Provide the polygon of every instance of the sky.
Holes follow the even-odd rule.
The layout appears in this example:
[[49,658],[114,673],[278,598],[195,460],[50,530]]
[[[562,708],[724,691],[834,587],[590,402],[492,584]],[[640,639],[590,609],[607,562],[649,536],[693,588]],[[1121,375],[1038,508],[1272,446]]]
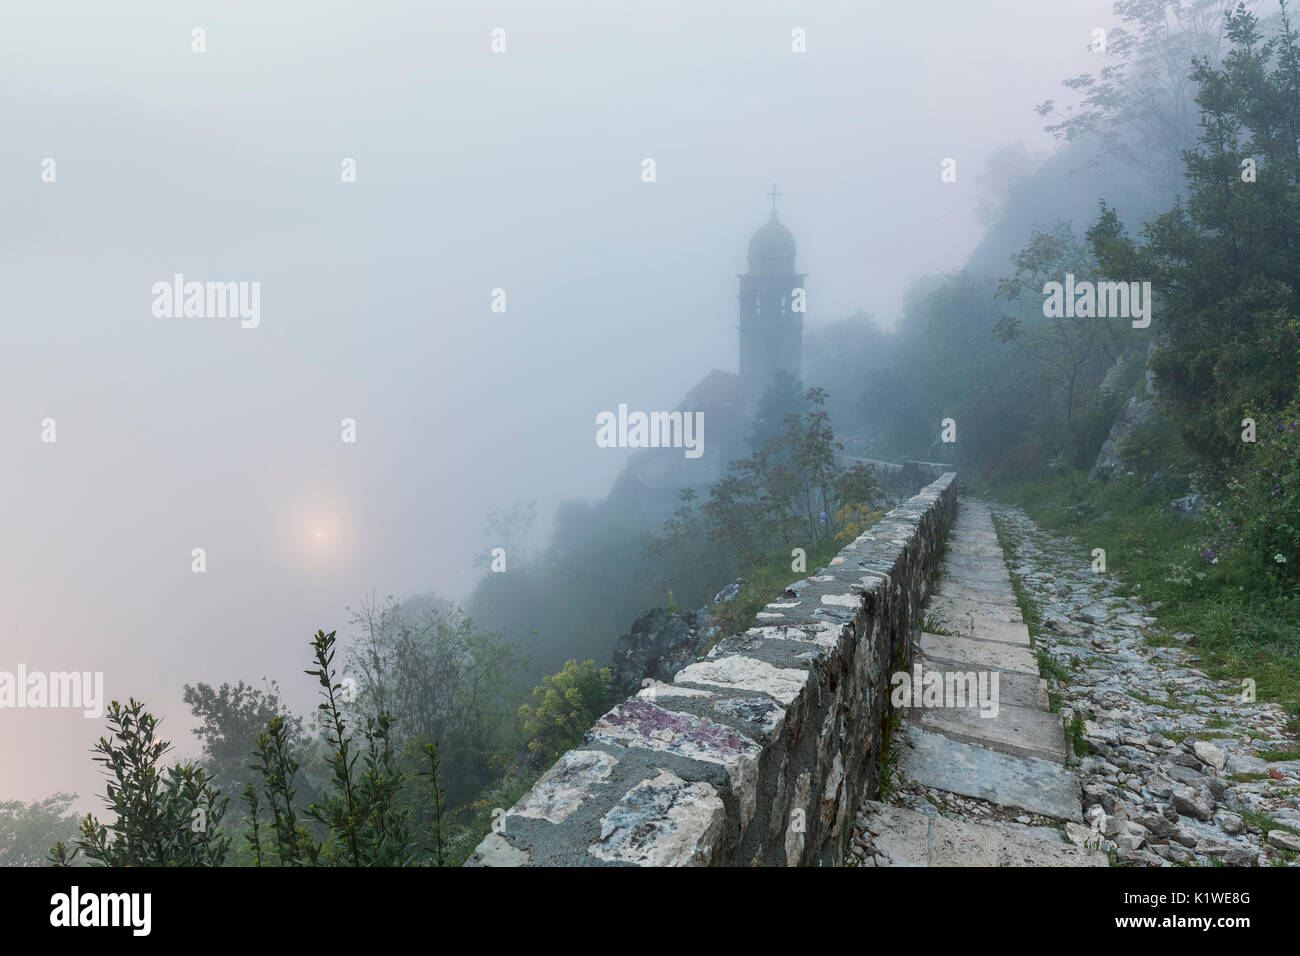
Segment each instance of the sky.
[[[712,368],[736,371],[736,286],[750,234],[767,220],[773,182],[807,282],[810,326],[863,310],[890,324],[912,279],[960,266],[983,235],[979,209],[991,157],[1018,140],[1037,156],[1055,149],[1032,106],[1061,92],[1060,80],[1096,67],[1090,31],[1112,23],[1109,0],[937,0],[933,3],[662,0],[653,4],[577,2],[132,2],[46,0],[0,7],[0,442],[0,669],[103,671],[107,698],[146,700],[182,753],[196,752],[180,690],[185,682],[278,679],[296,710],[314,705],[306,643],[317,628],[347,633],[347,610],[369,594],[466,596],[491,543],[480,533],[487,511],[534,499],[544,519],[563,498],[603,498],[627,458],[594,442],[596,413],[617,408],[669,409]],[[102,788],[88,751],[104,725],[71,710],[0,710],[0,801],[76,791],[84,810]],[[154,286],[180,273],[190,281],[260,283],[259,319],[156,315]],[[957,182],[941,182],[943,159],[956,159]],[[505,289],[505,312],[491,310],[493,289]],[[342,441],[343,419],[355,421],[355,442]],[[804,30],[806,52],[793,51],[793,30]],[[193,572],[194,549],[203,548],[206,570]]]

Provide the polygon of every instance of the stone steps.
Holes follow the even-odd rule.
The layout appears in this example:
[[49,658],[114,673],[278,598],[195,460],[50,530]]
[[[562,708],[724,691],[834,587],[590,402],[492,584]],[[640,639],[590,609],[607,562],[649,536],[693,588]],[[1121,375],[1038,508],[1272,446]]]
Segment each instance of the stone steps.
[[1028,648],[1031,643],[1028,627],[1022,622],[999,621],[977,616],[973,613],[959,616],[940,610],[926,612],[926,618],[933,619],[934,624],[953,635],[981,640],[1013,644]]
[[[993,527],[988,506],[963,500],[935,590],[922,616],[950,634],[920,633],[911,681],[938,672],[949,691],[970,689],[962,675],[984,680],[977,700],[949,696],[941,702],[920,698],[915,691],[902,711],[904,723],[899,736],[899,787],[910,789],[913,807],[871,805],[858,822],[858,833],[877,865],[951,866],[1030,866],[1107,865],[1104,854],[1066,843],[1056,829],[1022,827],[1017,831],[997,819],[1032,814],[1073,825],[1083,822],[1081,784],[1066,765],[1067,746],[1059,716],[1048,712],[1048,697]],[[924,802],[917,787],[930,791],[924,798],[947,807],[943,794],[953,795],[952,805],[976,809],[994,822],[941,814]]]
[[[1045,711],[1049,703],[1045,681],[1039,677],[1036,672],[1025,672],[1003,669],[1000,678],[1000,696],[1002,702],[1022,707],[1030,707]],[[923,670],[936,670],[945,671],[970,669],[971,665],[967,661],[947,659],[937,655],[933,656],[922,655],[919,659]]]
[[924,786],[986,801],[1009,809],[1035,813],[1063,821],[1082,822],[1082,795],[1078,781],[1063,764],[1037,757],[1012,755],[910,726],[903,735],[900,768],[907,780]]
[[935,590],[935,597],[979,604],[990,604],[1018,608],[1017,599],[1011,586],[980,582],[968,584],[951,580],[941,580]]
[[1037,659],[1029,649],[1027,640],[1023,645],[1015,643],[969,637],[940,635],[921,633],[920,650],[922,654],[938,659],[971,666],[1038,675]]
[[922,710],[920,725],[923,729],[944,735],[950,739],[969,743],[1011,755],[1036,757],[1064,763],[1066,754],[1063,731],[1058,717],[1035,708],[1012,705],[1004,699],[1000,701],[995,714],[990,710],[974,706],[962,708],[954,707]]

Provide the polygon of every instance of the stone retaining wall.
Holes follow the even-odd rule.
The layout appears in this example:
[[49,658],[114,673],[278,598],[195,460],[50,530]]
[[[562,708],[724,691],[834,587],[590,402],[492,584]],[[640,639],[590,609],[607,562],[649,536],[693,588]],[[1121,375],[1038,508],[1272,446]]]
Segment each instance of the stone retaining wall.
[[910,660],[920,615],[956,505],[956,475],[948,471],[843,549],[826,569],[793,584],[759,613],[755,628],[719,642],[706,659],[683,668],[672,683],[649,685],[605,714],[586,735],[583,747],[564,754],[482,841],[468,865],[833,865],[842,861],[858,802],[875,791],[882,734],[888,710],[889,676]]

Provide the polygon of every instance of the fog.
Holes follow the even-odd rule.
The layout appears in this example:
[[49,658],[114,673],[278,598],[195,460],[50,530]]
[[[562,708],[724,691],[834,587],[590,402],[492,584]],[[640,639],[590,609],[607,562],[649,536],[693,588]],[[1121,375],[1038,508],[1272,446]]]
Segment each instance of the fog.
[[[295,710],[315,703],[303,671],[311,633],[346,628],[346,607],[371,594],[466,596],[480,575],[487,511],[537,499],[540,536],[560,500],[604,497],[627,455],[595,445],[595,414],[618,407],[671,408],[712,368],[736,371],[736,284],[750,235],[767,220],[774,181],[807,278],[809,327],[863,310],[891,325],[913,278],[961,266],[984,237],[992,158],[1017,141],[1042,158],[1057,148],[1032,109],[1067,77],[1095,67],[1089,31],[1111,22],[1109,0],[894,3],[383,3],[10,3],[0,16],[0,272],[5,310],[0,358],[0,540],[0,669],[104,671],[107,697],[146,699],[183,752],[193,752],[181,684],[278,678]],[[87,751],[103,727],[78,712],[7,710],[0,714],[0,800],[76,790],[89,808],[100,783]],[[180,273],[190,280],[260,282],[260,319],[155,317],[151,287]],[[957,159],[957,183],[940,182],[940,161]],[[791,52],[792,29],[806,30],[807,53]],[[340,441],[342,419],[356,420],[356,443]],[[191,572],[192,549],[206,550],[206,573]],[[192,29],[206,30],[206,53],[192,52]],[[505,29],[506,52],[490,52],[493,29]],[[56,421],[57,441],[42,442],[42,420]],[[489,308],[496,288],[506,290],[506,312]],[[44,159],[56,160],[56,181],[42,182]],[[655,160],[655,182],[642,181],[643,159]],[[342,182],[341,166],[351,158],[357,182]]]

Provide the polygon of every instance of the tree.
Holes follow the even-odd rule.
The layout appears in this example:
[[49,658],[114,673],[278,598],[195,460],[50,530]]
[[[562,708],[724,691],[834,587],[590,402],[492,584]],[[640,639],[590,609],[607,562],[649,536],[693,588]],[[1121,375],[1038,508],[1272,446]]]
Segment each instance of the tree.
[[[706,537],[734,556],[742,567],[766,562],[778,548],[787,548],[794,542],[807,549],[832,542],[849,516],[842,511],[845,504],[871,505],[879,492],[872,475],[864,466],[847,472],[836,460],[843,447],[836,439],[825,407],[827,396],[823,389],[813,388],[805,393],[806,410],[801,414],[787,414],[783,429],[749,457],[732,463],[726,476],[711,487],[709,498],[701,507]],[[690,527],[689,514],[681,512],[666,526],[666,535]]]
[[25,867],[46,865],[48,849],[58,840],[72,839],[78,828],[78,817],[69,811],[76,794],[57,793],[42,800],[26,803],[19,801],[0,801],[0,867]]
[[228,793],[239,793],[252,777],[249,771],[249,760],[254,751],[254,742],[273,717],[283,717],[289,744],[296,745],[301,742],[303,734],[302,720],[289,714],[282,704],[278,684],[270,681],[262,691],[240,681],[234,685],[223,683],[217,689],[206,683],[184,684],[183,699],[201,724],[193,730],[203,745],[202,763],[216,788]]
[[[274,842],[278,866],[314,865],[320,859],[320,844],[310,830],[299,822],[297,779],[300,764],[293,754],[293,743],[288,724],[282,715],[276,714],[269,719],[265,729],[258,734],[254,742],[257,761],[249,767],[261,777],[262,793],[271,816],[270,835]],[[264,853],[262,841],[262,798],[252,783],[244,785],[243,795],[248,809],[248,833],[244,836],[253,854],[255,865],[260,867],[270,862],[268,853]]]
[[1143,169],[1160,189],[1178,182],[1183,170],[1182,152],[1195,144],[1198,134],[1198,115],[1195,101],[1196,85],[1187,68],[1194,61],[1216,62],[1222,53],[1222,0],[1116,0],[1114,10],[1123,25],[1105,32],[1104,49],[1095,52],[1108,63],[1097,71],[1063,81],[1063,86],[1083,96],[1078,105],[1061,110],[1051,98],[1037,106],[1038,114],[1055,120],[1045,130],[1060,140],[1092,139],[1102,147],[1096,154]]
[[[875,422],[864,422],[856,407],[863,377],[883,367],[888,363],[890,338],[870,313],[857,311],[847,317],[827,323],[811,325],[805,329],[803,344],[804,380],[827,390],[826,407],[837,434],[843,438],[866,439],[866,431]],[[792,406],[788,411],[804,412],[805,408],[800,394],[799,408]],[[779,425],[784,417],[775,420]]]
[[[529,566],[532,529],[536,519],[536,501],[517,502],[508,509],[497,509],[489,512],[483,528],[484,536],[490,548],[502,548],[505,552],[509,567],[518,570]],[[475,565],[482,567],[490,566],[492,560],[491,551],[476,554]]]
[[[390,598],[383,605],[367,604],[352,619],[357,631],[348,653],[346,672],[357,680],[356,701],[346,706],[354,715],[390,715],[393,734],[400,740],[412,739],[438,745],[440,765],[453,804],[467,799],[491,778],[490,757],[499,749],[508,728],[506,700],[512,677],[520,662],[515,646],[479,629],[469,617],[441,601],[399,603]],[[410,759],[419,760],[418,750]]]
[[1160,324],[1163,341],[1150,362],[1162,397],[1179,418],[1187,444],[1220,474],[1244,451],[1238,434],[1243,410],[1250,404],[1265,414],[1282,409],[1295,395],[1300,346],[1300,45],[1284,2],[1276,34],[1265,42],[1257,18],[1241,5],[1228,16],[1226,34],[1232,46],[1217,68],[1204,58],[1193,65],[1203,123],[1199,145],[1185,154],[1188,198],[1145,226],[1140,242],[1125,236],[1112,212],[1105,209],[1091,235],[1103,271],[1149,279],[1162,294]]
[[773,373],[770,384],[760,398],[746,438],[747,445],[753,453],[759,451],[772,439],[783,433],[788,415],[803,415],[809,409],[802,384],[791,374],[784,370],[778,370]]
[[[1100,277],[1090,246],[1080,241],[1067,223],[1058,223],[1051,231],[1035,230],[1026,246],[1012,258],[1017,272],[999,283],[998,296],[1017,306],[1016,312],[1004,316],[993,329],[999,340],[1016,345],[1037,368],[1049,374],[1053,396],[1058,397],[1063,414],[1069,464],[1083,468],[1095,458],[1116,410],[1097,387],[1109,370],[1132,350],[1145,351],[1147,331],[1133,328],[1129,317],[1068,314],[1064,308],[1047,317],[1044,301],[1047,282],[1063,283],[1068,273],[1074,275],[1076,283],[1097,281]],[[1056,423],[1049,419],[1039,422],[1039,428],[1049,431]]]
[[[1053,404],[1053,388],[1042,371],[1025,353],[998,340],[992,332],[1006,309],[995,297],[997,284],[986,278],[959,271],[920,278],[912,285],[904,299],[903,315],[890,344],[891,360],[884,370],[869,374],[859,402],[860,414],[880,427],[878,442],[882,458],[912,457],[956,462],[962,469],[1023,470],[1041,465],[1045,456],[1036,444],[1047,429],[1039,429],[1037,416]],[[941,422],[950,416],[959,422],[960,441],[954,445],[941,442]]]

